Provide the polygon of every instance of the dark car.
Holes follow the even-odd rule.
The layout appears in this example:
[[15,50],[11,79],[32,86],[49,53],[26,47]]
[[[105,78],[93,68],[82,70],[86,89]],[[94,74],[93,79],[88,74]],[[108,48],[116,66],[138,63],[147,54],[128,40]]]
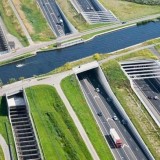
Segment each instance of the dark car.
[[102,116],[102,112],[98,112],[100,113],[97,113],[98,116]]
[[152,99],[152,96],[148,96],[148,99]]

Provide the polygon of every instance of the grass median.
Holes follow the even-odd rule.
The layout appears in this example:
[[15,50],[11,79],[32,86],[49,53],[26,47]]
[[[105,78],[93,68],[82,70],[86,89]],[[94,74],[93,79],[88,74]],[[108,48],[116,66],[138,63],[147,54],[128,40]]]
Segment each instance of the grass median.
[[146,50],[142,50],[134,53],[123,56],[115,60],[111,60],[106,63],[103,64],[102,67],[103,70],[105,75],[106,76],[113,91],[116,96],[121,104],[128,115],[130,119],[138,131],[144,141],[148,147],[155,158],[156,159],[160,159],[160,147],[159,149],[160,143],[160,130],[144,107],[131,88],[130,85],[129,81],[122,71],[118,62],[119,61],[127,60],[140,59],[148,58],[151,59],[154,57],[150,51]]
[[46,85],[42,85],[40,86],[36,86],[29,88],[26,89],[26,91],[29,102],[32,115],[36,128],[38,132],[38,135],[44,156],[46,160],[57,160],[61,159],[66,160],[92,160],[91,156],[80,135],[71,118],[64,105],[56,91],[53,87]]
[[1,146],[0,147],[0,160],[5,160],[3,152]]
[[0,97],[0,133],[4,138],[5,139],[7,144],[10,145],[12,153],[14,159],[17,160],[17,157],[15,148],[14,141],[12,133],[10,124],[7,113],[7,106],[5,97]]
[[38,6],[36,1],[34,0],[17,0],[13,2],[22,20],[31,36],[34,42],[35,41],[48,41],[55,38],[55,37],[48,24],[46,20],[42,14],[40,8]]
[[113,12],[119,19],[124,21],[134,19],[140,18],[142,17],[160,13],[159,10],[160,12],[160,6],[158,5],[150,5],[138,4],[133,2],[129,2],[122,0],[100,0],[100,1],[105,7]]
[[72,75],[62,80],[61,86],[65,94],[73,108],[81,122],[85,130],[88,135],[90,140],[98,154],[101,160],[112,160],[113,158],[113,157],[107,144],[92,114],[87,104],[83,95],[76,79],[75,76]]
[[7,1],[6,3],[6,0],[0,0],[0,16],[1,16],[4,23],[9,33],[13,35],[18,38],[20,42],[21,42],[23,46],[28,46],[29,44],[27,39],[24,34],[18,21],[11,7],[10,6],[9,2]]

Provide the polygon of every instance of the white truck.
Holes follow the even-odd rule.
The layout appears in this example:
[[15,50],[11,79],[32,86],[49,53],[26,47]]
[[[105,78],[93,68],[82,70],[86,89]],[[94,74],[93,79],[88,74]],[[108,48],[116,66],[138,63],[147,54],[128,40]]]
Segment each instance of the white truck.
[[122,145],[122,141],[118,134],[114,128],[110,128],[110,135],[112,138],[116,146],[116,148],[120,148]]

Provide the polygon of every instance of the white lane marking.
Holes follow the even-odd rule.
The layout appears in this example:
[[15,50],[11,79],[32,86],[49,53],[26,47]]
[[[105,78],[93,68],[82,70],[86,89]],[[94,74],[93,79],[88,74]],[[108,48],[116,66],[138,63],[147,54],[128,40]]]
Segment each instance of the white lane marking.
[[[92,107],[96,115],[96,111],[94,107],[93,103],[88,96],[86,91],[84,90],[86,89],[83,89],[84,88],[82,84],[82,88],[86,95],[88,98],[87,99],[90,103],[92,105],[91,109],[92,111]],[[104,131],[101,131],[104,132],[105,131],[107,134],[108,136],[109,134],[107,130],[102,122],[102,121],[99,116],[99,120],[101,124],[101,125],[103,128]],[[121,159],[122,159],[122,158],[118,150],[119,149],[115,149],[115,150],[118,154]],[[110,146],[109,145],[110,144],[106,141],[108,144],[108,146],[109,146],[114,156],[116,156],[116,154],[114,154]],[[110,138],[111,141],[114,147],[115,146],[116,148],[115,144],[114,144],[112,139]],[[85,85],[86,85],[84,81],[83,81]],[[108,122],[107,122],[109,126],[110,126]],[[105,137],[105,133],[103,133],[104,135]],[[90,90],[89,89],[89,91],[90,91]],[[96,116],[95,115],[95,117],[96,117]],[[99,127],[100,127],[100,126],[99,125]]]
[[[85,81],[84,82],[85,84],[86,84],[86,86],[90,92],[90,93],[92,95],[92,97],[94,97],[88,86],[87,83],[85,83]],[[131,159],[128,156],[123,148],[123,150],[126,155],[128,157],[129,160]],[[99,109],[101,110],[101,113],[102,111],[101,108],[99,108],[99,106],[96,101],[95,101]],[[104,128],[107,131],[104,125],[103,125],[103,122],[102,124]],[[120,154],[117,149],[117,151],[120,156]],[[110,124],[108,123],[109,126],[111,127]],[[105,117],[104,118],[107,119]],[[107,132],[107,133],[109,133]],[[85,80],[85,79],[84,79]],[[110,115],[110,114],[109,115]],[[100,120],[101,121],[101,120]],[[115,145],[115,144],[114,144]],[[121,156],[120,157],[121,157]]]
[[[119,131],[119,132],[123,138],[126,144],[129,146],[129,145],[125,139],[122,133],[119,129],[116,123],[115,122],[113,123],[117,126],[116,127]],[[100,98],[97,92],[96,93],[101,101],[101,103],[102,103],[104,107],[106,108],[106,107],[101,98],[101,96]],[[129,148],[131,152],[135,158],[136,159],[137,159],[135,155],[131,149],[130,146]],[[89,84],[91,85],[92,83],[87,77],[88,82],[91,82]],[[89,90],[90,90],[87,84],[86,82],[86,85],[88,89]],[[126,152],[125,151],[124,149],[124,153],[125,152],[128,158],[129,158]],[[98,107],[100,106],[97,104],[96,99],[95,101],[96,103]],[[109,111],[107,109],[104,110],[107,110],[107,111],[109,114],[110,115]],[[91,91],[90,92],[93,97],[94,97]],[[104,118],[106,119],[105,116]],[[94,88],[95,87],[93,87],[93,88]],[[101,110],[101,109],[100,108],[100,110]],[[92,86],[91,86],[91,87],[92,87]]]

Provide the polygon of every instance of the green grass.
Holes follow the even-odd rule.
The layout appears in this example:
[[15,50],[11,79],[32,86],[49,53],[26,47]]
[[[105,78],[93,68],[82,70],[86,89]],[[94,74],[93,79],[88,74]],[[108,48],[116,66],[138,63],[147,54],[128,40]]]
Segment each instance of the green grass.
[[160,53],[160,44],[155,46],[156,50]]
[[7,145],[8,143],[11,147],[12,154],[15,160],[17,160],[16,152],[14,142],[12,133],[11,128],[8,117],[7,112],[7,106],[6,102],[5,97],[0,97],[0,134],[5,138]]
[[26,89],[26,91],[28,98],[32,115],[36,128],[38,132],[38,135],[43,153],[46,160],[57,160],[61,159],[66,160],[91,160],[91,157],[85,145],[72,120],[59,96],[54,88],[50,86],[46,85],[42,85],[40,86],[36,86]]
[[1,146],[0,147],[0,160],[5,160],[3,152]]
[[25,37],[20,25],[16,17],[15,16],[13,11],[8,2],[5,1],[7,0],[0,0],[0,15],[9,33],[13,35],[18,38],[20,42],[21,42],[23,46],[28,46],[29,44],[26,37]]
[[160,5],[147,5],[137,4],[132,2],[128,2],[123,0],[100,0],[100,1],[105,7],[113,12],[119,19],[124,21],[133,19],[140,18],[146,16],[155,14],[159,14],[160,12]]
[[15,62],[25,59],[29,58],[30,57],[35,56],[31,53],[27,53],[21,56],[18,56],[12,59],[5,61],[0,62],[0,66],[4,65]]
[[[126,56],[124,56],[115,60],[111,60],[101,66],[104,72],[104,73],[107,78],[112,89],[114,93],[125,110],[128,115],[130,119],[133,123],[144,141],[150,150],[153,155],[157,160],[160,159],[160,147],[159,149],[160,143],[160,130],[139,100],[135,94],[131,89],[129,81],[120,68],[120,66],[117,61],[121,61],[131,59],[138,59],[144,57],[145,57],[144,52],[147,52],[145,51],[140,51],[138,52],[133,53],[135,54],[130,54]],[[152,54],[148,52],[145,58],[152,58]]]
[[27,19],[33,28],[33,32],[31,33],[30,33],[33,40],[36,41],[47,41],[55,38],[52,31],[51,30],[48,25],[40,10],[37,5],[37,2],[33,0],[21,0],[21,9],[24,13]]
[[92,25],[87,23],[84,19],[81,14],[78,14],[76,10],[74,8],[69,0],[63,1],[65,0],[57,0],[58,3],[61,8],[70,22],[72,23],[77,30],[82,31],[90,29],[97,28],[103,26],[107,26],[112,24],[110,23],[106,23],[96,24],[92,24]]
[[81,122],[85,130],[88,135],[90,140],[98,154],[101,160],[112,160],[113,158],[113,157],[107,144],[98,126],[97,125],[95,120],[90,110],[80,89],[77,81],[75,77],[76,76],[70,76],[61,81],[61,85],[64,92],[73,108]]

